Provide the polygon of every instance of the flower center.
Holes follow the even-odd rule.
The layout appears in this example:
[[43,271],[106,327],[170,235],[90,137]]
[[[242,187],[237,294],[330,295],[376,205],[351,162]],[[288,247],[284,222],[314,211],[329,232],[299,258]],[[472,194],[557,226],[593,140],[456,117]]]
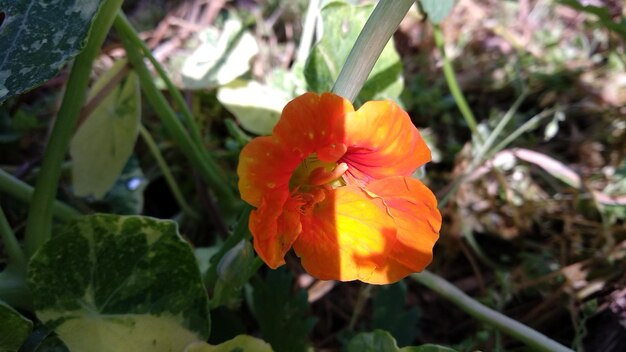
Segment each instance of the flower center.
[[317,155],[314,152],[301,162],[294,171],[289,181],[289,187],[290,191],[297,191],[298,193],[307,192],[316,187],[328,185],[333,188],[344,186],[346,185],[342,178],[343,174],[349,169],[346,163],[336,163],[324,162],[318,159]]

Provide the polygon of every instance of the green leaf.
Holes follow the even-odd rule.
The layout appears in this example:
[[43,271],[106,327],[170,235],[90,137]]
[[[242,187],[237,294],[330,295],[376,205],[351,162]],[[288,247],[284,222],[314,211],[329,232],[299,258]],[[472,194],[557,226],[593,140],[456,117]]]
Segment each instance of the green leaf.
[[66,224],[32,258],[29,267],[29,284],[33,293],[36,314],[42,322],[55,331],[72,352],[129,351],[180,351],[193,342],[207,340],[209,328],[208,300],[191,246],[178,234],[175,222],[136,216],[118,216],[101,214],[84,217]]
[[377,330],[367,333],[361,333],[352,338],[346,347],[346,352],[455,352],[455,350],[442,346],[430,344],[400,348],[399,349],[394,338],[389,332],[381,330]]
[[[305,65],[304,74],[309,90],[317,92],[323,92],[330,91],[349,53],[366,21],[373,10],[373,5],[361,5],[357,6],[342,2],[335,1],[328,4],[321,11],[321,16],[323,23],[323,35],[312,51]],[[387,99],[397,100],[403,88],[402,69],[400,58],[393,45],[391,40],[386,46],[376,63],[364,86],[356,100],[357,104],[370,100]]]
[[4,302],[0,300],[0,351],[16,351],[20,348],[31,332],[34,324]]
[[306,317],[306,311],[308,310],[307,295],[306,291],[302,290],[292,296],[292,276],[286,269],[280,268],[269,272],[264,282],[256,283],[253,288],[253,310],[259,324],[263,338],[270,343],[276,352],[297,352],[306,351],[308,347],[307,336],[315,323],[315,319]]
[[398,352],[399,350],[395,340],[387,331],[377,330],[370,333],[361,333],[352,338],[346,348],[347,352]]
[[230,340],[214,346],[205,342],[195,343],[186,348],[184,352],[272,352],[271,346],[263,340],[246,335],[240,335]]
[[441,23],[445,17],[447,17],[450,12],[453,8],[457,0],[419,0],[419,2],[421,9],[428,17],[428,18],[432,23],[437,24]]
[[[136,75],[132,71],[123,83],[109,93],[81,125],[72,139],[70,146],[70,154],[73,162],[72,167],[72,173],[74,193],[79,196],[92,196],[96,199],[102,199],[106,193],[113,187],[133,151],[137,137],[141,113],[141,103],[139,91],[139,83]],[[116,65],[96,83],[90,95],[90,99],[101,91],[97,88],[104,85],[124,67],[125,63]]]
[[248,81],[236,80],[230,84],[219,89],[217,96],[218,100],[234,115],[243,128],[253,133],[261,135],[270,135],[274,126],[278,122],[282,110],[292,97],[279,90],[259,83],[254,81]]
[[259,49],[255,39],[244,27],[240,19],[232,15],[225,23],[220,35],[216,28],[210,28],[200,34],[201,44],[185,61],[182,68],[182,80],[183,88],[190,89],[209,89],[229,83],[249,70],[252,57],[257,54]]
[[93,19],[102,1],[98,0],[60,0],[50,1],[26,0],[22,1],[0,0],[0,7],[5,17],[0,27],[0,86],[0,104],[8,98],[22,93],[44,82],[54,76],[63,65],[79,53],[83,47]]
[[417,335],[417,326],[419,313],[417,307],[405,308],[406,303],[407,289],[406,285],[403,280],[395,284],[380,286],[373,300],[373,328],[389,331],[397,340],[399,345],[403,346],[408,345],[414,341]]

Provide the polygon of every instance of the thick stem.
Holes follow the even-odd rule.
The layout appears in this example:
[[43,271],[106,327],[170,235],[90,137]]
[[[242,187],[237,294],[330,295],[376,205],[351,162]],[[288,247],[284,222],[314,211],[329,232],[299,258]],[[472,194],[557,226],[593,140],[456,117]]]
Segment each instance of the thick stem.
[[165,98],[155,85],[151,74],[143,61],[143,57],[139,50],[130,39],[129,29],[120,15],[115,19],[115,28],[120,32],[127,55],[140,80],[142,89],[148,101],[159,116],[169,134],[176,142],[183,153],[200,173],[203,178],[209,185],[218,198],[223,210],[229,211],[235,209],[238,203],[232,190],[228,185],[227,179],[213,160],[209,158],[207,154],[202,152],[202,146],[196,145],[174,111]]
[[37,179],[35,189],[29,211],[25,234],[25,249],[29,258],[50,236],[52,221],[52,209],[61,172],[61,167],[77,122],[81,108],[84,102],[93,62],[96,57],[123,0],[109,0],[104,3],[96,16],[91,28],[89,39],[85,48],[76,58],[72,68],[62,103],[55,122],[45,152],[40,174]]
[[354,101],[367,79],[384,48],[415,0],[380,0],[364,26],[346,60],[332,90],[335,93],[342,96],[350,101]]
[[551,339],[539,332],[484,305],[475,300],[444,279],[428,271],[424,271],[420,273],[411,275],[411,278],[434,291],[470,315],[483,323],[488,324],[505,333],[517,339],[527,345],[534,351],[545,351],[572,352],[572,350]]
[[168,90],[181,111],[184,118],[190,130],[196,144],[200,146],[202,145],[202,139],[199,127],[182,95],[173,83],[159,61],[153,56],[151,50],[139,36],[126,17],[122,12],[119,12],[115,25],[117,30],[125,35],[127,39],[133,43],[136,47],[141,48],[145,57],[148,58],[161,78],[164,82]]

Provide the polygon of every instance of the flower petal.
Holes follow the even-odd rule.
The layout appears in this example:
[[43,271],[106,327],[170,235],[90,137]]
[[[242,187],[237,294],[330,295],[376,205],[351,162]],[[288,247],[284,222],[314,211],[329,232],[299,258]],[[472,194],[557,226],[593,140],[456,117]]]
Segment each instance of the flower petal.
[[243,148],[240,154],[237,171],[239,179],[238,186],[242,199],[252,205],[258,207],[264,195],[269,192],[274,192],[281,189],[288,190],[288,186],[289,180],[294,170],[301,161],[300,159],[283,146],[272,136],[258,137],[254,139]]
[[[345,148],[341,154],[337,156],[337,150],[341,152],[341,145],[344,135],[344,122],[346,114],[354,111],[352,104],[347,100],[337,95],[326,93],[319,95],[312,93],[306,93],[289,102],[283,110],[280,120],[274,128],[273,135],[283,143],[289,147],[291,152],[303,158],[320,149],[324,150],[323,156],[329,155],[337,159],[322,161],[333,162],[343,155]],[[338,146],[336,150],[331,150],[333,145]]]
[[[390,253],[390,258],[405,266],[408,271],[404,276],[411,272],[420,272],[432,261],[432,249],[439,236],[442,219],[437,207],[437,201],[433,193],[421,181],[407,177],[391,177],[385,179],[374,181],[367,185],[367,191],[384,200],[384,204],[389,213],[394,219],[397,226],[397,240]],[[395,275],[401,275],[401,271],[396,269],[384,274],[389,280]],[[396,281],[403,277],[395,277]]]
[[249,227],[254,239],[254,248],[258,254],[268,266],[274,269],[285,263],[284,258],[286,253],[291,247],[293,243],[301,232],[302,227],[300,221],[300,210],[301,202],[290,197],[287,191],[279,191],[269,193],[263,198],[259,207],[250,214]]
[[320,279],[348,281],[356,279],[367,282],[377,268],[385,266],[390,250],[394,247],[396,232],[394,220],[387,214],[381,199],[372,199],[360,188],[352,186],[347,186],[328,191],[324,200],[312,207],[310,212],[302,216],[302,232],[294,244],[295,253],[301,257],[301,262],[304,268],[312,275]]
[[408,114],[391,101],[373,101],[365,103],[357,112],[346,115],[345,136],[345,143],[349,149],[343,159],[350,167],[349,174],[355,179],[364,182],[396,175],[409,176],[420,166],[431,160],[430,151],[416,128],[412,123]]

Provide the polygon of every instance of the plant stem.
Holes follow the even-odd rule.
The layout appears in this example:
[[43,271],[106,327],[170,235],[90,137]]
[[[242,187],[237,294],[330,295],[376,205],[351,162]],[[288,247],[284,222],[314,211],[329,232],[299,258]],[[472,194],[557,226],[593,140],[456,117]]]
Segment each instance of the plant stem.
[[319,12],[319,4],[320,0],[309,0],[309,2],[302,32],[296,58],[296,62],[305,64],[304,63],[307,59],[309,55],[314,35],[316,20],[318,16]]
[[353,331],[356,324],[358,318],[361,314],[365,306],[365,304],[370,297],[371,296],[371,292],[374,286],[372,285],[363,283],[358,293],[358,295],[349,324],[347,328],[348,331]]
[[[34,188],[1,169],[0,170],[0,191],[29,205],[34,192]],[[66,221],[81,215],[81,213],[75,209],[57,200],[55,200],[52,205],[52,212],[53,216],[61,220]]]
[[154,57],[150,49],[142,39],[139,36],[126,17],[122,12],[119,12],[115,25],[117,30],[125,35],[128,40],[141,49],[145,57],[148,58],[161,78],[164,82],[168,90],[181,111],[184,118],[190,130],[195,143],[202,147],[203,144],[200,129],[189,108],[185,100],[180,92],[173,83],[159,61]]
[[140,124],[139,129],[139,133],[150,150],[157,163],[177,202],[183,211],[192,217],[196,218],[199,216],[186,201],[172,174],[159,149],[151,135],[144,126]]
[[354,101],[363,86],[380,55],[400,23],[414,2],[414,0],[380,0],[376,6],[359,35],[354,46],[351,50],[333,87],[332,92],[342,96],[350,101]]
[[489,151],[487,154],[487,158],[489,158],[508,146],[513,141],[523,134],[537,127],[539,121],[552,115],[559,109],[556,108],[552,108],[543,111],[537,114],[528,120],[517,129],[510,134],[503,140]]
[[52,221],[52,208],[56,193],[61,172],[61,167],[68,148],[71,136],[74,131],[81,108],[84,102],[93,62],[107,34],[115,16],[123,0],[107,0],[98,12],[92,25],[88,41],[84,49],[75,59],[69,78],[65,93],[45,151],[40,173],[37,180],[28,215],[25,234],[25,248],[26,254],[29,258],[50,236]]
[[3,211],[0,206],[0,238],[2,238],[7,253],[8,259],[8,266],[16,268],[21,272],[26,273],[26,269],[27,261],[23,251]]
[[434,291],[457,306],[468,314],[482,322],[488,324],[526,344],[534,351],[556,351],[571,352],[572,350],[547,337],[541,333],[482,304],[470,297],[453,285],[444,279],[428,271],[424,271],[420,273],[411,275],[414,280]]
[[115,20],[115,27],[121,35],[123,44],[126,50],[128,58],[140,79],[142,89],[147,99],[161,119],[166,129],[192,164],[199,172],[217,196],[223,210],[229,211],[237,208],[238,202],[224,175],[213,160],[207,154],[202,151],[202,146],[196,144],[185,129],[178,117],[163,95],[157,88],[150,72],[143,61],[143,57],[132,41],[129,27],[119,15]]
[[433,24],[434,36],[435,42],[440,52],[443,63],[443,70],[446,81],[456,103],[473,135],[480,144],[483,144],[483,139],[478,130],[476,120],[459,86],[454,70],[450,61],[445,52],[445,44],[441,28],[439,24]]
[[13,307],[21,308],[29,311],[33,311],[32,302],[32,295],[26,283],[26,274],[21,272],[10,265],[4,271],[0,272],[0,299]]

